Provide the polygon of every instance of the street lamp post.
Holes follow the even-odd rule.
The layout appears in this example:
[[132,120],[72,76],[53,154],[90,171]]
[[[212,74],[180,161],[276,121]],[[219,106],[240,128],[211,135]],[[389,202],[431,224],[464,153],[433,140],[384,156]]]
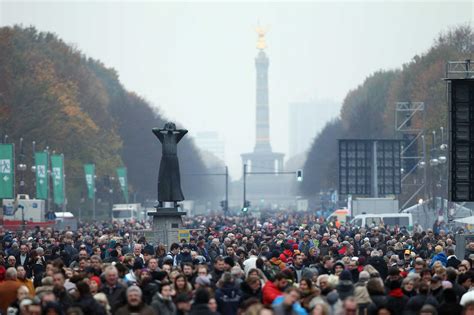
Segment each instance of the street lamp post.
[[20,138],[20,142],[19,147],[20,151],[19,156],[19,163],[17,166],[17,168],[20,174],[19,179],[19,194],[24,194],[25,192],[24,190],[25,186],[24,175],[24,171],[26,171],[28,165],[24,164],[24,155],[23,142],[23,138]]
[[107,186],[110,186],[105,188],[108,189],[109,197],[109,203],[110,219],[113,220],[113,211],[112,211],[114,200],[114,195],[113,183],[115,179],[115,177],[111,176],[109,176],[108,181],[107,181],[109,185]]
[[439,161],[437,157],[436,138],[436,132],[434,129],[432,132],[432,144],[430,152],[430,158],[431,174],[430,179],[431,183],[431,187],[432,207],[435,212],[436,210],[436,182],[435,184],[436,178],[436,168],[439,164]]
[[[439,176],[439,183],[441,191],[441,198],[442,200],[441,209],[444,215],[445,212],[445,202],[444,204],[445,188],[444,181],[447,176],[446,172],[447,168],[447,159],[446,152],[448,148],[448,146],[445,142],[444,132],[444,128],[440,126],[441,136],[441,143],[439,147],[439,150],[440,154],[438,158],[440,165],[441,168]],[[446,195],[446,200],[447,198],[447,193]]]
[[[17,169],[20,175],[19,178],[19,185],[18,194],[23,194],[25,193],[25,189],[24,172],[26,171],[27,167],[23,160],[24,159],[23,138],[23,137],[20,138],[19,151],[20,149],[19,158],[19,164],[17,165]],[[18,206],[18,208],[21,208],[22,224],[23,229],[25,229],[26,225],[24,209],[24,206]],[[18,195],[14,197],[17,201],[17,205],[18,203]]]
[[94,184],[94,192],[92,202],[93,219],[95,222],[96,218],[96,193],[97,191],[95,183],[97,176],[95,175],[93,176]]

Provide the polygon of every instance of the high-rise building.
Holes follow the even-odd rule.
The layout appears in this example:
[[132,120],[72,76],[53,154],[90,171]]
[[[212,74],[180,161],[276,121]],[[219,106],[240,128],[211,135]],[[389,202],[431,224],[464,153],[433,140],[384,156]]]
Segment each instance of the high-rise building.
[[219,138],[219,134],[214,131],[205,131],[196,133],[195,142],[199,149],[209,152],[219,159],[223,162],[225,161],[225,146],[224,141]]
[[338,115],[340,108],[340,106],[333,101],[325,100],[317,100],[319,101],[298,102],[290,103],[288,108],[289,146],[289,156],[294,157],[301,154],[306,153],[309,149],[314,139],[328,121]]
[[296,103],[290,103],[288,112],[289,122],[289,155],[292,157],[302,153],[309,149],[311,143],[316,135],[316,133],[321,127],[318,123],[318,119],[317,114],[318,108],[314,102],[300,102]]

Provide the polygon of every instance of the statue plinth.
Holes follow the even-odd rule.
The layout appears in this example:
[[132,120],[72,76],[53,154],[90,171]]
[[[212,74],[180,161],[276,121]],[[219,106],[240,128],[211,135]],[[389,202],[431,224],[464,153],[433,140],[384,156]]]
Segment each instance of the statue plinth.
[[165,244],[169,250],[172,243],[179,243],[179,230],[183,229],[182,216],[186,215],[186,212],[181,211],[176,207],[171,208],[167,207],[156,207],[156,211],[152,212],[148,212],[148,216],[152,216],[153,218],[152,228],[153,234],[153,239],[159,244]]

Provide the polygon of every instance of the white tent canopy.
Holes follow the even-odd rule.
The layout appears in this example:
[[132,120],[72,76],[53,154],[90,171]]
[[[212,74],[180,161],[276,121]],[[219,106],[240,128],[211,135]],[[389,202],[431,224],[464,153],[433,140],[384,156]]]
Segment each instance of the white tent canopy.
[[466,224],[474,224],[474,216],[471,216],[467,217],[453,220],[456,222]]
[[74,218],[74,215],[70,212],[55,212],[56,219],[57,218]]

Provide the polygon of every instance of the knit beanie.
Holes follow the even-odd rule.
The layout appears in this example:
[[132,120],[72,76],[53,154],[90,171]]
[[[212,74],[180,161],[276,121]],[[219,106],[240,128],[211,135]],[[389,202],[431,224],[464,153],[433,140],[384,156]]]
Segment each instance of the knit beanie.
[[350,271],[347,270],[343,270],[339,276],[340,281],[344,281],[346,280],[348,281],[352,281],[352,276],[350,272]]

